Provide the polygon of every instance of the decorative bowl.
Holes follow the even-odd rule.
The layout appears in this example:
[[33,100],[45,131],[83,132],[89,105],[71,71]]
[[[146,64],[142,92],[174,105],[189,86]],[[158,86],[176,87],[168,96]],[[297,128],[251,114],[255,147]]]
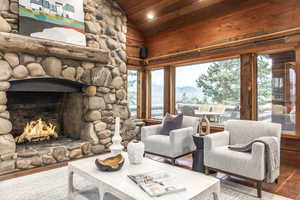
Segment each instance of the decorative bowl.
[[99,170],[109,172],[117,171],[121,169],[123,165],[125,160],[121,154],[119,154],[119,155],[107,158],[103,160],[97,159],[96,158],[95,163]]

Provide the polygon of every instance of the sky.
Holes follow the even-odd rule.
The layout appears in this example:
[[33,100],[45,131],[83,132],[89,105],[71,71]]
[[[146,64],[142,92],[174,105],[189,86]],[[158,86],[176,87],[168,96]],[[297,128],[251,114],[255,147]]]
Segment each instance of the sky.
[[[197,64],[185,66],[181,66],[176,68],[176,87],[191,86],[197,87],[196,86],[196,80],[199,76],[200,75],[206,72],[210,64],[211,63],[205,63],[203,64]],[[163,83],[164,77],[163,70],[156,70],[152,72],[152,80],[153,84],[159,85]]]

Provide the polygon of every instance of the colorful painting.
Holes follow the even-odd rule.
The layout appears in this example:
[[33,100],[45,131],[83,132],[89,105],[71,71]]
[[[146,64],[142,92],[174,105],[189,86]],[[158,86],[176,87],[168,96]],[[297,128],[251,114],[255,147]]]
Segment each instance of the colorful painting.
[[19,0],[19,15],[20,33],[26,35],[34,37],[52,40],[74,44],[79,45],[86,46],[85,29],[84,23],[83,0]]

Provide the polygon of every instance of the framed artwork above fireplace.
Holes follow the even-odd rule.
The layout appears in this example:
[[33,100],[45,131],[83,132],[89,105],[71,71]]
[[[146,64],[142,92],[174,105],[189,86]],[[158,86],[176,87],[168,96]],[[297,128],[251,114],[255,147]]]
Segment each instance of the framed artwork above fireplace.
[[84,46],[86,46],[85,30],[84,21],[83,0],[19,0],[19,28],[20,33],[26,35],[39,38],[74,44]]

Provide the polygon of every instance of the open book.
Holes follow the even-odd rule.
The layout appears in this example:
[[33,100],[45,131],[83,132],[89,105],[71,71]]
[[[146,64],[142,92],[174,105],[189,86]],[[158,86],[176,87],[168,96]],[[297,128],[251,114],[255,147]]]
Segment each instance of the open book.
[[181,185],[176,184],[175,180],[171,178],[171,177],[168,173],[161,171],[151,171],[153,172],[149,172],[140,174],[128,175],[128,177],[136,183],[142,189],[149,195],[152,197],[157,197],[163,195],[177,192],[185,190],[185,187]]

